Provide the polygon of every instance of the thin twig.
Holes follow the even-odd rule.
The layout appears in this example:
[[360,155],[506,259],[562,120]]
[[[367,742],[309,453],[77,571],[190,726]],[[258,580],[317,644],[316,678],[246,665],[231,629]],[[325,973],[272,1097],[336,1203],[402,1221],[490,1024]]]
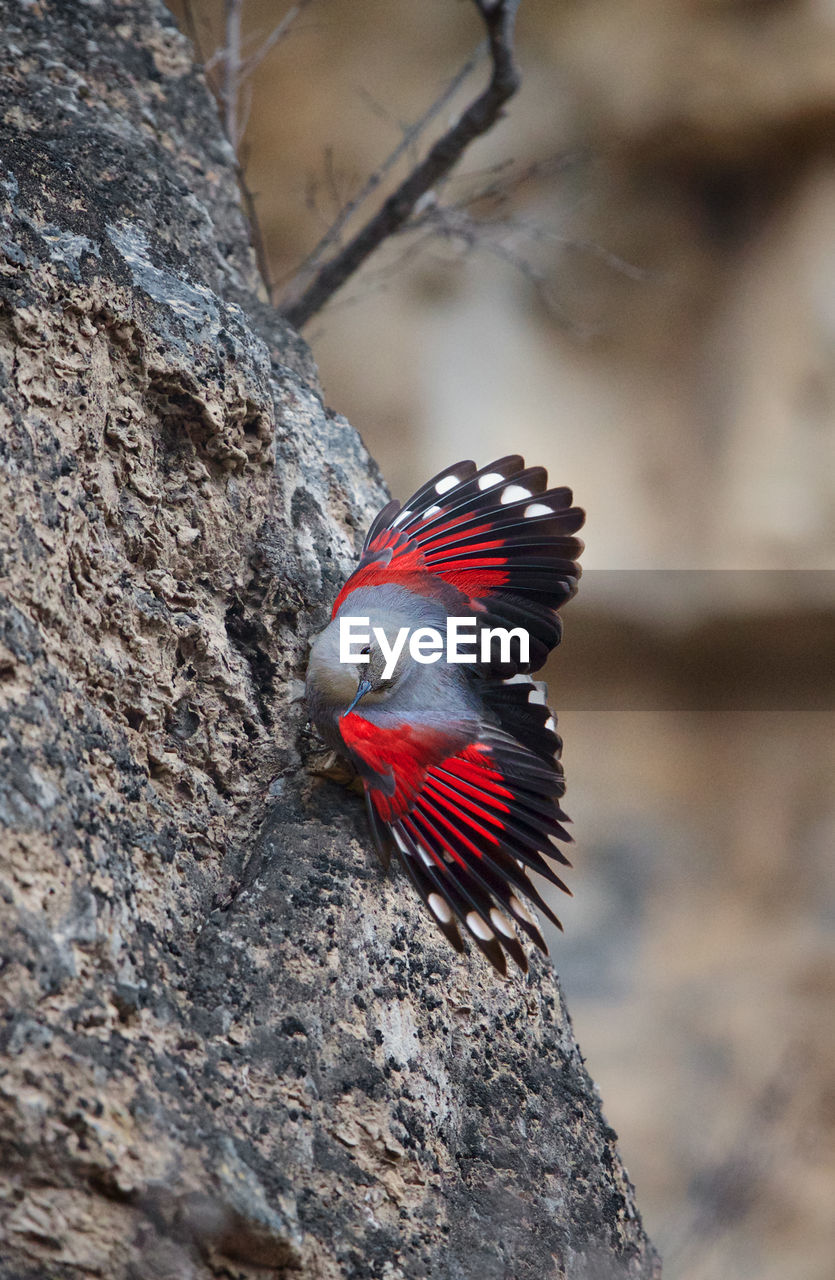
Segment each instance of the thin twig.
[[296,4],[291,7],[254,53],[245,58],[241,66],[241,73],[242,79],[251,76],[264,59],[284,36],[303,10],[310,4],[312,0],[299,0]]
[[251,81],[243,81],[240,87],[238,107],[238,135],[239,141],[236,149],[239,153],[245,136],[251,112],[253,97],[253,86]]
[[[362,283],[354,293],[348,288],[329,304],[328,313],[343,311],[362,304],[370,297],[384,294],[402,278],[404,267],[413,259],[426,252],[427,248],[437,237],[433,230],[428,229],[421,235],[416,235],[412,243],[404,247],[397,256],[396,260],[378,268],[369,267],[363,274]],[[314,329],[310,334],[308,341],[314,346],[322,334]]]
[[269,259],[260,221],[255,204],[256,196],[247,183],[244,163],[236,160],[236,175],[250,231],[250,237],[258,269],[263,281],[269,302],[273,304],[274,300],[273,296],[274,286],[271,276]]
[[342,197],[339,188],[339,181],[335,164],[333,146],[327,145],[324,151],[324,174],[326,186],[333,206],[337,207],[341,204]]
[[[469,249],[488,253],[513,267],[534,289],[547,309],[564,324],[568,322],[554,295],[547,272],[535,266],[533,262],[510,246],[504,238],[496,238],[489,235],[485,224],[473,219],[466,211],[435,205],[427,208],[418,219],[411,222],[409,229],[430,228],[436,235],[449,239],[459,239]],[[512,224],[506,223],[500,225],[505,234],[514,229]],[[575,325],[570,324],[573,330],[581,332]]]
[[[324,254],[340,239],[342,231],[362,204],[370,197],[406,152],[412,148],[435,117],[444,109],[487,51],[487,43],[482,43],[423,115],[413,124],[403,130],[403,136],[397,145],[370,176],[355,196],[345,203],[324,235],[295,272],[291,288],[300,289],[316,270]],[[381,110],[366,93],[367,98],[380,115]]]
[[465,208],[491,201],[503,204],[516,192],[529,183],[537,182],[556,175],[588,158],[585,149],[577,149],[556,153],[543,159],[533,161],[523,165],[516,165],[510,160],[500,162],[483,171],[449,175],[443,186],[450,186],[454,183],[473,183],[476,178],[488,179],[482,186],[474,186],[460,199],[454,202],[455,208]]
[[[240,47],[239,75],[241,80],[250,77],[277,43],[282,39],[301,12],[310,4],[313,0],[298,0],[265,38],[260,30],[255,30],[242,37]],[[204,65],[204,70],[212,70],[225,60],[225,46],[219,46]]]
[[377,118],[386,124],[397,128],[401,133],[405,133],[410,127],[405,121],[397,119],[391,111],[364,86],[358,84],[355,88],[355,92]]
[[404,180],[379,209],[335,257],[324,265],[301,295],[283,308],[285,317],[299,329],[319,310],[385,239],[398,231],[409,218],[419,200],[450,170],[473,140],[485,133],[500,116],[503,106],[519,87],[519,76],[513,54],[513,29],[520,0],[473,0],[486,26],[493,69],[488,86],[441,138],[436,141],[425,158]]
[[595,241],[563,235],[528,219],[519,218],[487,220],[477,220],[469,214],[467,201],[449,206],[433,206],[411,221],[404,231],[434,222],[442,235],[459,235],[472,247],[478,247],[477,237],[487,242],[485,246],[490,250],[489,233],[491,229],[506,233],[520,233],[536,243],[558,244],[563,249],[595,257],[612,270],[639,283],[658,278],[656,274],[627,260]]
[[243,0],[225,0],[225,43],[223,63],[223,95],[224,123],[227,138],[236,151],[240,142],[238,118],[238,99],[241,80],[241,21]]
[[[224,131],[236,154],[236,173],[250,229],[255,258],[269,298],[273,300],[273,286],[263,234],[255,203],[255,197],[246,180],[246,164],[240,152],[251,108],[251,76],[266,55],[285,35],[301,11],[309,5],[312,0],[300,0],[289,9],[254,53],[244,56],[244,45],[251,45],[253,37],[242,38],[243,0],[224,0],[224,47],[216,52],[205,65],[205,73],[221,109]],[[196,31],[190,0],[186,0],[188,17],[192,30]],[[214,73],[220,65],[222,78],[220,85],[215,82]]]

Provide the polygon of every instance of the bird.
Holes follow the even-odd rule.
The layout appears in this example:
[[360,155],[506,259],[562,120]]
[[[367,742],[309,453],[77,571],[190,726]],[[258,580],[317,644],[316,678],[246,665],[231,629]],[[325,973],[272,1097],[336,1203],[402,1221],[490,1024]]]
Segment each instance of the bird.
[[[572,866],[562,847],[572,841],[560,803],[565,790],[561,742],[544,683],[533,678],[562,636],[561,608],[577,593],[583,543],[576,535],[586,519],[568,487],[549,487],[547,471],[511,454],[480,468],[471,460],[460,461],[426,482],[403,506],[395,499],[383,508],[370,525],[358,564],[334,602],[330,623],[312,640],[305,689],[310,719],[322,740],[355,768],[364,791],[372,836],[385,866],[396,855],[435,925],[458,953],[466,952],[465,938],[483,953],[498,973],[506,976],[508,956],[526,973],[530,964],[521,936],[547,954],[544,938],[530,905],[562,930],[561,922],[529,877],[531,870],[567,894],[572,893],[556,870]],[[452,619],[469,644],[459,648],[468,657],[453,662],[435,645],[433,657],[416,660],[412,643],[396,651],[398,634],[449,636]],[[362,650],[341,647],[347,624]],[[504,645],[496,633],[503,628],[509,637]],[[529,640],[525,654],[520,628]]]

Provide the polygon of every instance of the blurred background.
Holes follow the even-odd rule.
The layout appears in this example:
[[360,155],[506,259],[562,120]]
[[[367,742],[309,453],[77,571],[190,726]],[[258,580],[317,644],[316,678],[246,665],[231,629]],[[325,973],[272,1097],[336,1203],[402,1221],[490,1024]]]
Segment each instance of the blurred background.
[[[388,243],[306,328],[330,406],[349,416],[400,498],[451,461],[520,452],[572,487],[588,513],[586,577],[566,616],[566,641],[546,673],[563,734],[576,846],[575,899],[560,904],[567,932],[552,947],[579,1037],[670,1280],[829,1280],[835,1272],[835,413],[835,2],[824,0],[522,0],[517,36],[523,87],[498,126],[471,150],[411,231]],[[299,291],[301,263],[468,60],[483,34],[468,0],[308,0],[275,41],[270,37],[289,10],[274,0],[243,0],[239,144],[277,303]],[[410,143],[359,214],[366,215],[487,78],[483,59],[418,141]],[[171,5],[222,85],[223,2]]]

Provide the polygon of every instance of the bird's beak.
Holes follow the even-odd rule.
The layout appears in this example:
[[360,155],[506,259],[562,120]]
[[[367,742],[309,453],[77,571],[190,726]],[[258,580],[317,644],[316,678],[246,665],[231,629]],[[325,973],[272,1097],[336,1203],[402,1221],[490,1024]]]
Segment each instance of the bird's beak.
[[355,696],[343,715],[348,715],[362,698],[372,689],[372,684],[366,679],[362,679],[359,684]]

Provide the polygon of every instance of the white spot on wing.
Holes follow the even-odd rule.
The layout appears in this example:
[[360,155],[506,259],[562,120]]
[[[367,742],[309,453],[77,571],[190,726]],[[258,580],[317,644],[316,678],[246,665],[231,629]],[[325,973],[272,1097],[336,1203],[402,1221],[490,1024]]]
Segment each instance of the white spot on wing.
[[549,731],[556,732],[557,725],[555,720],[553,716],[550,716],[546,722],[544,728]]
[[531,915],[522,904],[515,895],[510,895],[509,904],[514,915],[533,926],[536,927],[536,922]]
[[411,516],[412,512],[408,509],[403,509],[391,523],[393,527],[398,525]]
[[430,893],[427,900],[430,908],[433,913],[442,923],[447,924],[451,923],[453,918],[453,913],[449,906],[439,894],[435,893]]
[[511,484],[506,487],[502,493],[500,500],[502,505],[508,504],[532,497],[532,493],[528,490],[519,485]]
[[484,941],[492,941],[495,936],[492,930],[486,925],[478,914],[474,911],[470,911],[466,917],[466,925],[475,936]]
[[532,682],[533,686],[528,696],[528,703],[530,704],[543,706],[547,704],[547,692],[546,687],[539,682]]
[[422,845],[418,845],[418,852],[421,859],[427,867],[433,868],[436,864],[430,852]]
[[453,488],[460,482],[456,475],[452,474],[444,477],[435,483],[435,490],[437,494],[442,495],[446,493]]
[[534,503],[525,508],[524,513],[524,518],[532,518],[537,516],[552,515],[554,514],[553,510],[549,507],[542,503]]
[[395,828],[391,828],[392,835],[401,852],[408,856],[408,852],[407,847],[402,837]]
[[424,519],[430,518],[438,513],[442,510],[441,506],[436,504],[426,510],[423,514]]
[[505,477],[498,473],[489,473],[482,476],[478,479],[478,488],[483,491],[505,481]]
[[506,685],[519,684],[534,684],[531,678],[528,674],[518,673],[513,676],[505,678],[502,683]]
[[499,932],[509,938],[513,938],[514,934],[512,926],[505,916],[495,908],[491,908],[489,913],[491,921]]

